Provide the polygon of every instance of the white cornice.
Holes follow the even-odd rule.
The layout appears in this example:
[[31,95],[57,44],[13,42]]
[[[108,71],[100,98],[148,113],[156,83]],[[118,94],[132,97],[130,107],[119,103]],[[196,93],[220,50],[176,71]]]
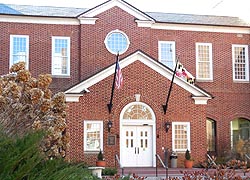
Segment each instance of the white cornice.
[[[249,34],[250,34],[250,28],[238,27],[213,26],[197,25],[174,24],[164,23],[155,23],[154,21],[148,20],[135,20],[135,21],[138,25],[138,27],[149,27],[153,29],[172,30],[194,31],[199,32],[209,32],[228,33]],[[72,25],[89,24],[95,24],[96,20],[98,20],[98,18],[83,17],[75,18],[56,18],[50,17],[20,16],[4,15],[0,15],[0,22],[11,22],[18,23],[49,24],[68,25]]]
[[201,104],[199,105],[203,104],[201,105],[206,105],[208,100],[213,98],[209,97],[197,97],[193,96],[192,98],[194,99],[196,105],[197,104]]
[[95,24],[96,20],[98,20],[98,18],[82,17],[77,18],[80,20],[80,24]]
[[19,23],[23,23],[40,24],[52,24],[69,25],[79,25],[79,20],[75,18],[65,18],[45,17],[41,17],[23,16],[18,16],[4,15],[0,15],[0,22],[6,22]]
[[[172,79],[173,72],[164,66],[140,51],[138,51],[120,61],[120,68],[124,68],[136,61],[141,61],[139,62],[143,63],[163,76],[170,80]],[[113,75],[115,67],[115,63],[113,65],[89,78],[85,80],[71,88],[66,91],[65,90],[66,98],[68,93],[70,96],[73,94],[80,94],[82,91],[87,89],[93,85],[101,81],[111,75]],[[181,87],[192,94],[192,96],[196,102],[196,104],[207,103],[207,100],[212,98],[209,94],[204,91],[196,86],[195,86],[176,76],[174,80],[174,83]]]
[[250,28],[238,27],[232,27],[220,26],[198,25],[190,25],[180,24],[162,23],[155,23],[150,27],[153,29],[171,30],[176,30],[191,31],[208,32],[228,33],[235,33],[246,34],[250,34]]

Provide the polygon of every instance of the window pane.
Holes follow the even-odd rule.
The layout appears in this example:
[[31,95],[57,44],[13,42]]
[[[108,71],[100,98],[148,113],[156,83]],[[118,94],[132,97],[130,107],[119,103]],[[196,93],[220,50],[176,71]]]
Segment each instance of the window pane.
[[245,80],[247,78],[246,75],[247,70],[246,67],[246,49],[244,47],[236,46],[238,47],[234,47],[234,79],[239,80]]
[[184,150],[189,149],[189,133],[188,135],[189,124],[183,123],[184,124],[177,123],[179,124],[174,124],[173,128],[174,132],[174,149],[177,150]]
[[88,123],[86,129],[86,143],[87,141],[86,145],[87,150],[99,150],[101,147],[101,141],[100,137],[101,129],[101,124],[99,123]]
[[174,42],[160,42],[159,45],[159,49],[160,53],[159,51],[160,56],[159,58],[160,62],[169,67],[173,69],[174,69],[175,54],[174,50],[175,52]]
[[53,46],[54,49],[53,54],[53,70],[52,74],[55,75],[69,75],[69,60],[70,62],[69,54],[70,50],[69,43],[69,38],[65,38],[59,37],[61,38],[54,37]]
[[212,77],[212,58],[210,54],[211,54],[211,45],[205,44],[197,44],[197,50],[196,48],[197,54],[197,77],[200,79],[211,79]]
[[20,35],[14,36],[12,34],[11,39],[11,65],[15,64],[19,62],[24,62],[26,63],[26,67],[28,67],[28,36],[24,36]]

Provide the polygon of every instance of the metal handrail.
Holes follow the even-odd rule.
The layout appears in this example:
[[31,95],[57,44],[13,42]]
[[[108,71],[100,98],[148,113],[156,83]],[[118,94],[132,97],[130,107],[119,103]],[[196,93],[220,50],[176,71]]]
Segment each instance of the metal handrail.
[[[156,162],[158,159],[163,167],[164,169],[165,167],[166,173],[166,179],[168,179],[168,166],[165,165],[161,158],[158,154],[155,154],[156,158]],[[156,177],[158,177],[158,173],[157,162],[156,163]]]
[[124,174],[124,168],[122,166],[120,162],[120,160],[117,154],[115,156],[115,168],[116,166],[116,162],[118,162],[119,168],[122,169],[122,177]]
[[249,161],[250,159],[250,158],[248,154],[245,154],[245,156]]

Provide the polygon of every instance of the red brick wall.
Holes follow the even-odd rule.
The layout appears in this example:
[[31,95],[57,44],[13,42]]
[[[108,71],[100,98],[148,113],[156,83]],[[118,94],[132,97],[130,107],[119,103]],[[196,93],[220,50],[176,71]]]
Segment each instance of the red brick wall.
[[79,26],[67,25],[50,25],[36,24],[14,23],[0,23],[1,35],[1,47],[0,51],[1,55],[0,57],[1,63],[0,70],[0,74],[4,74],[8,73],[9,69],[9,62],[10,40],[10,35],[29,35],[29,69],[34,77],[36,77],[40,74],[47,73],[51,73],[51,66],[52,40],[52,36],[65,36],[70,37],[71,43],[71,70],[70,68],[71,76],[68,78],[53,78],[53,82],[50,88],[55,92],[62,91],[73,85],[77,83],[79,79]]

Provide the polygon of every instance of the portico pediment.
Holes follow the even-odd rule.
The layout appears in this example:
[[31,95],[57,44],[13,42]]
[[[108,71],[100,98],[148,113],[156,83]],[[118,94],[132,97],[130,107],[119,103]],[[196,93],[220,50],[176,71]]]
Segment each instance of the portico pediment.
[[[65,91],[66,97],[66,101],[71,102],[75,102],[79,101],[79,96],[83,96],[83,92],[90,92],[88,88],[92,86],[106,78],[114,74],[115,64],[113,64],[100,72],[77,84],[69,89]],[[170,69],[157,61],[151,57],[147,55],[141,51],[136,51],[130,55],[120,60],[120,65],[121,69],[122,69],[137,61],[139,61],[152,69],[166,78],[171,81],[174,72]],[[207,104],[207,101],[213,97],[208,93],[194,84],[189,83],[181,77],[175,76],[175,77],[173,82],[190,93],[195,102],[195,104]]]

